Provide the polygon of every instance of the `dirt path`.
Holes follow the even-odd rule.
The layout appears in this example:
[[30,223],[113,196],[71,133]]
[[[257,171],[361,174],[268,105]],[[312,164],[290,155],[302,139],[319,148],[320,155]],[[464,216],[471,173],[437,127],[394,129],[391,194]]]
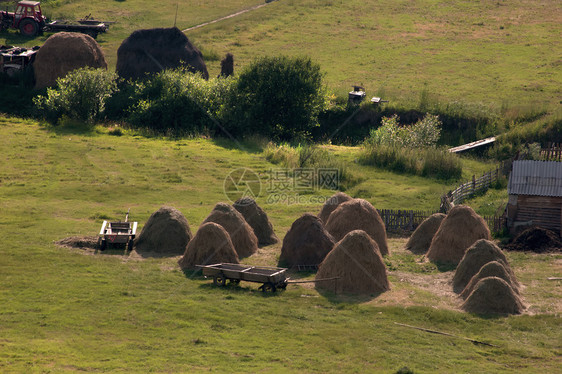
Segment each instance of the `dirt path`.
[[184,33],[198,28],[206,26],[210,24],[216,23],[220,21],[235,17],[248,12],[251,11],[261,8],[274,1],[271,1],[269,2],[251,7],[237,12],[217,19],[210,21],[182,30]]

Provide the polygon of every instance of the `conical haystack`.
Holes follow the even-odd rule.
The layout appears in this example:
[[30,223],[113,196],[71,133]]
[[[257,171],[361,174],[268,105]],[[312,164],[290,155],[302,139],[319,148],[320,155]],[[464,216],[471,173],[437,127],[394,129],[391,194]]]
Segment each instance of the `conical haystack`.
[[335,240],[340,240],[349,232],[355,230],[363,230],[375,240],[383,256],[388,254],[388,249],[386,232],[384,223],[375,208],[367,201],[363,199],[353,199],[339,205],[330,215],[326,224],[326,229],[331,233]]
[[451,209],[447,216],[442,222],[434,237],[426,256],[432,261],[446,263],[458,264],[467,249],[475,242],[479,239],[491,239],[490,231],[484,219],[474,212],[473,208],[463,205],[458,205]]
[[37,89],[55,85],[57,78],[63,77],[73,70],[86,67],[99,68],[107,69],[107,64],[104,54],[99,45],[91,36],[80,33],[60,32],[49,37],[37,53],[33,65]]
[[510,274],[513,274],[506,257],[499,247],[491,241],[485,239],[481,239],[477,241],[468,249],[459,263],[453,278],[453,288],[456,293],[460,293],[464,289],[471,279],[481,268],[485,264],[492,261],[497,261],[501,263]]
[[[340,241],[334,247],[321,264],[316,276],[316,289],[334,292],[338,294],[373,295],[389,290],[390,286],[387,277],[385,265],[376,242],[364,230],[355,230],[350,232]],[[339,278],[335,280],[319,281],[330,278]]]
[[519,314],[523,312],[525,308],[521,299],[506,281],[497,277],[488,277],[480,280],[476,285],[473,292],[470,294],[462,305],[462,309],[468,312],[482,314]]
[[406,249],[414,253],[421,254],[427,252],[431,244],[433,237],[439,228],[442,222],[446,215],[442,213],[435,213],[424,220],[416,229],[411,236],[406,245]]
[[506,269],[504,265],[497,261],[491,261],[482,266],[479,272],[472,277],[469,282],[460,295],[464,300],[471,294],[474,289],[476,285],[481,279],[489,277],[496,277],[500,278],[504,280],[511,286],[515,293],[519,295],[519,290],[518,283]]
[[220,263],[239,263],[239,259],[228,233],[223,227],[218,224],[212,222],[208,222],[200,226],[195,236],[189,243],[182,258],[178,262],[182,269],[193,269],[197,265],[204,265]]
[[298,265],[313,266],[319,265],[333,248],[335,241],[331,235],[326,231],[320,219],[313,215],[308,213],[303,215],[293,223],[290,229],[284,237],[279,263],[283,266],[293,267]]
[[214,222],[222,226],[229,234],[239,258],[248,257],[257,251],[258,247],[258,240],[251,227],[245,220],[243,216],[233,207],[225,203],[217,203],[213,210],[204,221],[203,223]]
[[138,252],[154,252],[172,254],[183,254],[192,236],[188,222],[181,212],[171,207],[162,207],[151,215],[142,230],[140,234],[135,240],[135,247]]
[[116,71],[120,77],[127,79],[135,79],[142,78],[149,74],[157,73],[164,70],[185,67],[194,72],[200,72],[205,79],[208,79],[209,75],[201,53],[177,27],[170,28],[160,28],[140,30],[135,31],[126,39],[122,43],[118,49]]
[[258,246],[264,246],[274,244],[279,241],[273,230],[272,224],[270,222],[267,215],[264,211],[255,201],[255,200],[249,197],[244,197],[237,200],[233,205],[236,210],[240,212],[246,221],[252,228],[258,240]]
[[346,194],[342,192],[338,192],[332,196],[324,203],[318,216],[324,224],[326,224],[331,213],[341,204],[348,201],[352,200],[353,198]]

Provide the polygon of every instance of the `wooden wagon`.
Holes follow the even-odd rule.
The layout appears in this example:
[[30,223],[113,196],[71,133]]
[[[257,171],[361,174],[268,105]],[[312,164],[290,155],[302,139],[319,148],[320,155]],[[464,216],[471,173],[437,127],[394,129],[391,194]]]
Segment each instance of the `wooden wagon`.
[[238,284],[241,280],[245,281],[259,283],[263,284],[258,288],[264,292],[274,292],[278,289],[285,289],[289,279],[286,275],[287,268],[268,267],[226,263],[220,263],[209,265],[198,265],[197,267],[201,269],[205,277],[212,277],[215,285],[220,286],[225,286],[228,279],[231,283]]

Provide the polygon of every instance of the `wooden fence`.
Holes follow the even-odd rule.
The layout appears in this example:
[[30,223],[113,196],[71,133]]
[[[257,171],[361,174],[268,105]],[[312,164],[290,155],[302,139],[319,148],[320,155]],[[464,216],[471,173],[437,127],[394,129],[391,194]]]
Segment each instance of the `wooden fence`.
[[493,216],[484,216],[482,217],[486,222],[492,234],[493,233],[501,233],[507,226],[507,217],[504,215],[499,216],[495,215]]
[[540,152],[541,159],[547,161],[562,161],[562,143],[548,143],[546,148],[542,148]]
[[394,232],[409,232],[413,231],[428,217],[437,211],[406,210],[399,210],[383,209],[378,211],[385,225],[387,231]]

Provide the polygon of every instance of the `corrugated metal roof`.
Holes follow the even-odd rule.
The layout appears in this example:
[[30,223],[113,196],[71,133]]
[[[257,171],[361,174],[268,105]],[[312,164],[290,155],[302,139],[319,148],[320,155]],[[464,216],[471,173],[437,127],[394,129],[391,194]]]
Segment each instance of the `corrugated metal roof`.
[[537,161],[525,160],[515,161],[514,160],[508,186],[508,194],[512,195],[526,195],[541,196],[562,197],[562,162]]

